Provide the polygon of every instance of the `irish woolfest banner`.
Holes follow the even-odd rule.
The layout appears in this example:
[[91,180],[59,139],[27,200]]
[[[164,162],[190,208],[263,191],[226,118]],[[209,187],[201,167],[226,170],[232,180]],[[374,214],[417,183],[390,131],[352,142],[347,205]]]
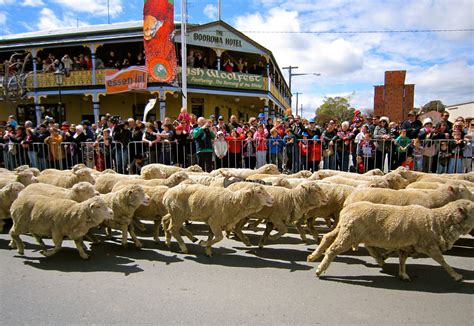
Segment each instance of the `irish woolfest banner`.
[[170,82],[175,78],[177,65],[176,60],[176,54],[174,42],[172,39],[174,28],[174,0],[145,0],[144,5],[144,24],[143,28],[144,38],[144,46],[146,57],[146,66],[150,75],[155,81],[162,82]]
[[125,92],[132,90],[141,89],[147,89],[147,78],[148,74],[145,66],[131,66],[129,68],[117,71],[118,70],[106,70],[105,82],[106,88],[106,93],[111,94]]

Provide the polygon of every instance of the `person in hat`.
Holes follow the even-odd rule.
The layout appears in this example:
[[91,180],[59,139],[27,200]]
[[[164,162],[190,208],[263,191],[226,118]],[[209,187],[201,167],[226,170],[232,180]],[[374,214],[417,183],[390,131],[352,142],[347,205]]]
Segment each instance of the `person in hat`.
[[218,119],[218,121],[214,128],[215,133],[217,134],[217,131],[222,131],[225,136],[228,136],[226,135],[230,134],[230,128],[225,122],[223,116],[219,116]]
[[268,131],[265,127],[263,123],[259,123],[257,129],[258,130],[254,133],[253,137],[255,141],[256,151],[256,167],[257,169],[261,167],[266,164],[266,155],[268,146],[267,145],[267,139]]
[[375,127],[373,135],[374,140],[376,140],[376,149],[375,164],[375,168],[383,170],[385,158],[385,154],[388,153],[389,155],[389,163],[391,160],[391,153],[390,151],[391,139],[389,127],[389,117],[380,117],[379,124]]
[[341,125],[341,129],[337,133],[336,149],[338,157],[337,160],[340,170],[346,172],[349,170],[349,160],[353,145],[353,139],[355,138],[354,133],[350,130],[348,121],[344,121]]
[[433,121],[429,118],[425,118],[423,121],[423,126],[420,130],[419,135],[418,133],[418,138],[421,142],[423,149],[423,172],[427,172],[431,171],[431,167],[433,163],[433,158],[436,154],[436,147],[433,141],[435,134],[435,130],[433,127]]
[[84,134],[85,132],[88,141],[95,141],[95,135],[92,130],[91,126],[91,122],[88,120],[83,120],[81,123],[84,129]]
[[447,111],[443,111],[441,114],[442,119],[448,126],[448,132],[451,133],[453,128],[453,124],[450,120],[449,122],[450,113]]
[[421,121],[417,119],[417,116],[414,110],[410,110],[408,114],[408,119],[402,122],[400,128],[406,130],[408,138],[412,139],[417,138],[420,130],[423,127]]
[[227,167],[227,163],[226,161],[228,149],[228,145],[225,139],[225,135],[223,131],[219,130],[216,134],[216,138],[214,141],[215,166],[216,169],[221,168]]

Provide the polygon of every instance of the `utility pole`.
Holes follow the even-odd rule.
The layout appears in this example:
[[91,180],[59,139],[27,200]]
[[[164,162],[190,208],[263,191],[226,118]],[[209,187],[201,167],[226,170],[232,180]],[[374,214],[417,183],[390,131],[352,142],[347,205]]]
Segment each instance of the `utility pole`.
[[296,97],[296,115],[298,115],[298,105],[299,95],[303,94],[299,92],[297,92],[295,93]]
[[187,108],[187,56],[186,33],[187,11],[186,7],[187,5],[187,0],[182,0],[181,3],[181,45],[182,79],[182,107]]
[[303,104],[301,104],[300,113],[301,117],[303,117]]
[[221,2],[222,1],[218,0],[218,19],[220,22],[221,18]]
[[[287,67],[283,67],[281,68],[289,71],[289,85],[288,83],[290,94],[290,107],[292,103],[292,98],[291,87],[292,77],[294,76],[313,75],[317,76],[321,76],[321,73],[295,73],[291,72],[295,69],[297,69],[300,67],[294,66],[289,66]],[[296,106],[296,111],[298,110],[298,106]]]

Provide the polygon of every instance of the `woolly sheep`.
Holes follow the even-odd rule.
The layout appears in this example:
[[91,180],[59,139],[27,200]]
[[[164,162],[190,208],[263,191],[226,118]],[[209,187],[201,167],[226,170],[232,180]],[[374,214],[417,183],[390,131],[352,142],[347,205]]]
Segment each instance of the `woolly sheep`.
[[170,188],[175,186],[187,179],[188,179],[188,175],[184,172],[179,172],[172,175],[166,179],[153,179],[149,180],[135,179],[117,182],[112,189],[113,192],[123,188],[125,186],[134,184],[138,184],[144,186],[166,186]]
[[380,189],[359,189],[355,191],[349,196],[344,204],[344,207],[356,202],[365,201],[382,204],[394,205],[398,206],[417,205],[423,206],[429,208],[437,208],[445,205],[450,202],[460,199],[474,200],[474,196],[464,185],[446,184],[441,186],[437,190],[433,191],[425,192],[418,190],[402,189],[404,190]]
[[139,176],[135,175],[112,174],[102,174],[97,177],[95,187],[98,192],[102,194],[106,194],[111,192],[113,188],[118,182],[125,181],[140,180]]
[[170,177],[172,174],[183,171],[196,172],[203,172],[202,167],[201,169],[198,165],[194,165],[184,169],[180,167],[161,164],[156,163],[154,164],[149,164],[143,167],[141,171],[142,176],[143,175],[148,175],[150,169],[151,170],[161,170],[162,173],[166,174],[166,178]]
[[244,218],[260,210],[265,206],[272,206],[274,201],[272,196],[265,190],[263,186],[258,185],[250,189],[244,189],[236,192],[226,189],[208,187],[196,184],[198,185],[179,185],[167,191],[164,196],[163,201],[169,213],[167,217],[169,224],[165,231],[167,245],[170,245],[171,235],[176,239],[182,252],[187,253],[187,248],[179,232],[185,220],[200,221],[204,222],[208,224],[211,232],[207,241],[201,241],[200,244],[206,247],[206,255],[212,256],[211,246],[223,239],[222,230],[232,230]]
[[399,277],[404,280],[411,280],[406,271],[405,264],[409,254],[418,253],[426,254],[442,265],[455,281],[461,281],[462,276],[453,270],[444,260],[442,252],[449,250],[461,235],[466,234],[474,227],[474,205],[472,201],[461,199],[439,208],[431,209],[416,205],[398,206],[360,202],[349,205],[342,210],[339,223],[335,229],[324,236],[320,244],[313,253],[306,258],[308,262],[316,261],[324,252],[325,257],[316,270],[316,275],[320,276],[329,266],[331,262],[337,255],[363,243],[379,264],[383,266],[384,262],[375,248],[398,251],[400,260],[399,271]]
[[255,174],[271,174],[276,175],[281,174],[276,165],[272,164],[267,164],[255,170],[249,169],[227,168],[223,168],[215,170],[210,173],[211,176],[218,176],[222,175],[228,177],[237,177],[241,179],[245,179]]
[[105,201],[101,198],[97,196],[81,203],[66,199],[59,199],[54,201],[54,205],[51,204],[51,198],[39,195],[31,195],[18,198],[12,205],[11,210],[11,214],[13,221],[13,226],[9,233],[12,239],[9,247],[16,248],[19,254],[23,255],[24,251],[24,245],[19,236],[23,234],[30,233],[34,235],[37,239],[41,237],[52,237],[55,248],[41,251],[42,254],[49,257],[58,252],[61,248],[63,239],[67,237],[75,242],[76,246],[81,258],[88,259],[89,255],[84,252],[82,238],[88,232],[90,228],[94,227],[107,220],[112,218],[112,212],[107,206]]
[[95,185],[95,180],[91,173],[90,169],[81,168],[81,169],[67,173],[53,174],[47,174],[41,175],[37,178],[39,182],[43,183],[50,184],[60,187],[67,188],[72,188],[76,184],[80,182],[88,182]]
[[26,196],[35,195],[39,194],[47,197],[61,199],[67,199],[72,200],[78,202],[82,202],[99,194],[95,189],[93,185],[87,182],[79,182],[70,189],[59,187],[53,185],[47,184],[42,183],[32,184],[25,188],[20,194],[21,197]]
[[31,171],[27,170],[23,171],[17,173],[5,176],[2,174],[0,177],[0,188],[2,188],[10,183],[15,181],[20,183],[24,185],[24,186],[28,186],[30,184],[39,182],[38,181],[38,180]]
[[[278,239],[287,232],[287,224],[299,222],[305,215],[309,211],[317,207],[326,205],[328,198],[316,182],[302,184],[293,189],[288,189],[280,187],[266,186],[264,188],[274,199],[274,203],[272,207],[263,207],[260,211],[248,216],[259,219],[266,219],[267,222],[265,231],[259,242],[259,247],[262,249],[267,239],[274,240]],[[241,221],[236,228],[235,232],[239,238],[241,238],[246,245],[250,245],[248,238],[242,233],[241,229],[246,221]],[[230,190],[236,190],[255,187],[256,186],[248,183],[234,183],[227,188]],[[278,231],[274,236],[269,236],[274,227]]]
[[17,198],[19,194],[25,187],[24,185],[18,182],[12,182],[0,189],[0,231],[3,230],[4,224],[3,220],[4,220],[10,217],[10,208],[12,204]]
[[102,196],[106,202],[109,208],[113,209],[113,218],[104,222],[107,228],[108,237],[111,237],[111,229],[118,229],[122,231],[122,244],[125,248],[127,245],[127,235],[129,232],[136,247],[141,248],[142,246],[141,242],[137,239],[132,223],[134,214],[137,208],[143,205],[148,205],[150,200],[149,196],[145,194],[143,187],[135,184],[136,185],[130,185],[118,191],[103,195]]

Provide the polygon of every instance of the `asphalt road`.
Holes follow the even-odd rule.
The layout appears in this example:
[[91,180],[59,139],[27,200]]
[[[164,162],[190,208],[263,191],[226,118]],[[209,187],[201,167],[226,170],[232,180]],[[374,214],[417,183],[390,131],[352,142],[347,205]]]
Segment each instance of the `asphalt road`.
[[[414,281],[405,282],[398,280],[398,258],[390,258],[384,270],[380,269],[363,248],[338,256],[322,279],[315,278],[315,268],[319,262],[306,263],[306,255],[316,246],[303,244],[294,233],[290,233],[278,242],[269,244],[265,249],[249,248],[234,240],[226,239],[217,245],[212,258],[205,257],[203,247],[187,242],[190,254],[176,253],[177,245],[173,242],[171,250],[162,244],[155,244],[148,235],[143,237],[146,248],[138,250],[130,243],[129,248],[122,248],[118,240],[93,247],[90,261],[82,261],[70,241],[63,242],[66,248],[55,256],[48,258],[41,256],[33,239],[27,236],[22,237],[26,244],[25,256],[18,256],[16,251],[8,250],[9,235],[0,234],[0,325],[131,324],[161,324],[222,325],[245,324],[249,325],[350,324],[378,325],[389,324],[471,325],[474,318],[474,237],[463,237],[445,256],[449,264],[464,276],[465,280],[459,283],[454,282],[444,270],[429,258],[408,259],[407,271]],[[190,226],[198,236],[202,238],[204,229],[201,225]],[[258,238],[256,234],[250,238],[256,244]]]

